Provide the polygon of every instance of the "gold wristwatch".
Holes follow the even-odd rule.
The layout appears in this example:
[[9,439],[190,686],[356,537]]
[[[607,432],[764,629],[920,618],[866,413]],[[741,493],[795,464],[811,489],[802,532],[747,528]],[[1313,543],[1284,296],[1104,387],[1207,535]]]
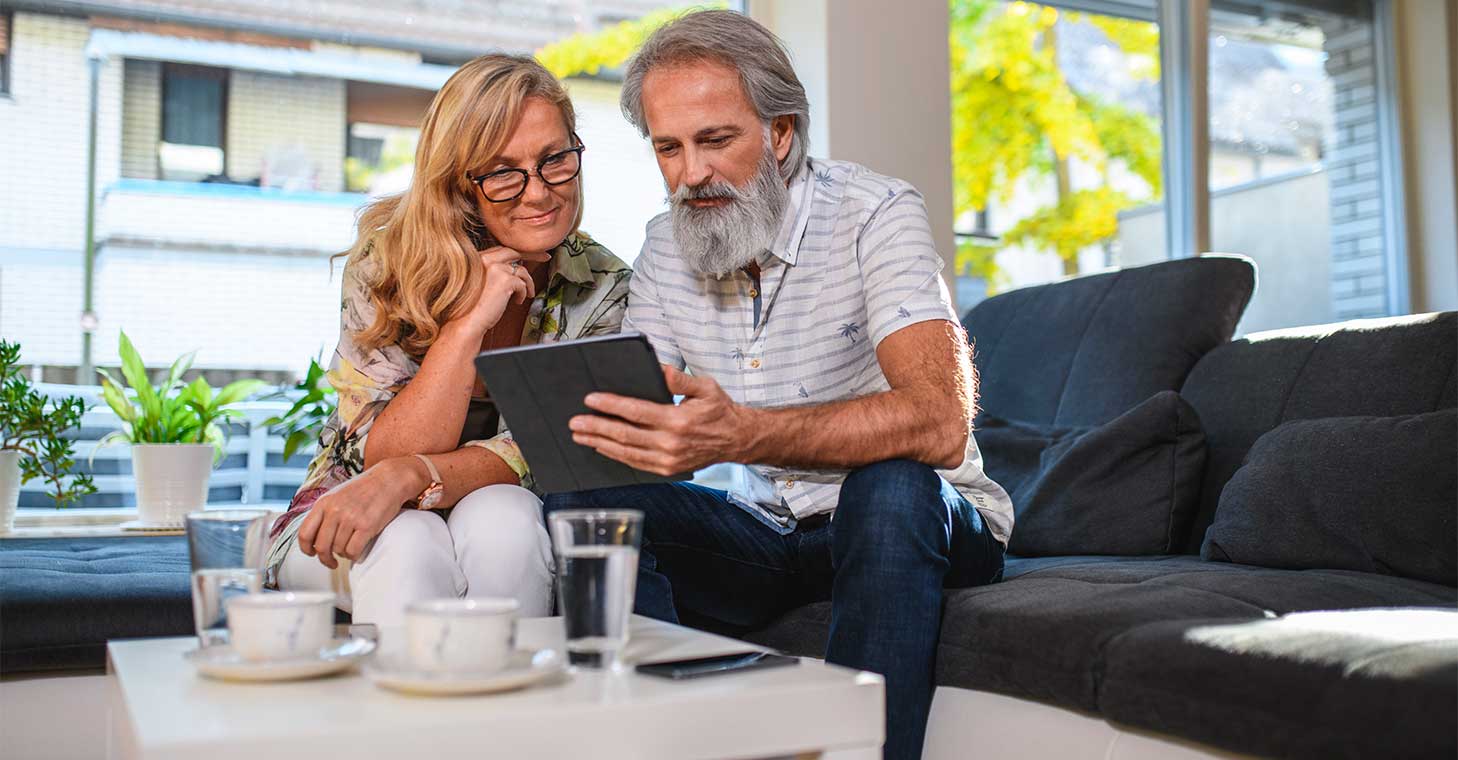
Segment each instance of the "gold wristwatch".
[[440,504],[444,494],[444,486],[438,470],[428,457],[421,454],[413,455],[424,463],[431,478],[431,482],[422,490],[415,500],[416,508],[424,510],[432,510]]

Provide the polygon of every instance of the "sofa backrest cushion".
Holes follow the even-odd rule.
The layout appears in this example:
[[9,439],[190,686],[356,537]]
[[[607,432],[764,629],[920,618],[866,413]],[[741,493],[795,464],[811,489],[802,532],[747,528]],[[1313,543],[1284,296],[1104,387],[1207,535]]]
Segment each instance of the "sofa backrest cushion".
[[1453,539],[1458,528],[1458,410],[1450,409],[1425,414],[1388,417],[1334,417],[1286,422],[1261,436],[1222,492],[1212,526],[1207,530],[1200,555],[1205,559],[1284,569],[1342,569],[1395,575],[1458,587],[1458,546]]
[[1162,391],[1114,420],[1097,427],[1056,427],[984,417],[977,433],[987,474],[1009,491],[1016,509],[1016,520],[1008,550],[1021,556],[1099,555],[1158,555],[1182,552],[1189,525],[1197,508],[1205,455],[1203,434],[1192,407],[1174,391]]
[[1349,322],[1254,334],[1211,351],[1194,367],[1180,394],[1196,408],[1207,438],[1207,461],[1199,510],[1186,551],[1198,552],[1216,509],[1222,489],[1242,463],[1255,440],[1278,425],[1291,420],[1354,416],[1393,416],[1425,413],[1458,406],[1458,311]]
[[967,312],[962,321],[974,344],[974,359],[980,372],[981,406],[990,414],[1003,419],[1047,425],[1092,426],[1106,423],[1162,390],[1178,390],[1193,366],[1205,353],[1229,340],[1253,292],[1256,271],[1250,260],[1239,256],[1209,256],[1163,262],[1013,291],[987,299]]

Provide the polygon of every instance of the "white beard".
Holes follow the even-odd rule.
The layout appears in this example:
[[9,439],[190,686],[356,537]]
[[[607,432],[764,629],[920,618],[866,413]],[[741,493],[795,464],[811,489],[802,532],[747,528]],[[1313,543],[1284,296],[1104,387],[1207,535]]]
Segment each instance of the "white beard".
[[[669,196],[674,237],[681,256],[692,269],[700,274],[722,276],[747,266],[772,244],[788,201],[788,190],[779,173],[777,161],[767,141],[765,151],[754,175],[743,189],[728,183],[714,183],[695,188],[684,185]],[[696,208],[688,205],[687,200],[727,198],[729,203],[721,207]]]

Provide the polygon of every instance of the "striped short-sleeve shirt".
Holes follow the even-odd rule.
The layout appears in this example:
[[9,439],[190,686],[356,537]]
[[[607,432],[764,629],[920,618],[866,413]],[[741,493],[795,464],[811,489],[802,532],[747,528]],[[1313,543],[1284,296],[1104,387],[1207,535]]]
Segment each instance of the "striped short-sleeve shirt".
[[[667,212],[649,222],[643,251],[635,263],[624,330],[638,330],[649,339],[662,362],[714,379],[738,403],[760,408],[822,404],[891,390],[874,351],[884,338],[907,326],[930,320],[957,320],[940,273],[943,263],[936,251],[922,195],[906,182],[880,175],[853,163],[812,159],[791,183],[789,202],[772,247],[760,255],[758,278],[742,270],[720,278],[693,272],[678,253]],[[736,467],[730,499],[782,533],[793,530],[797,520],[835,510],[846,471],[757,466]],[[994,535],[1006,545],[1013,525],[1013,509],[1006,491],[984,473],[981,456],[970,430],[962,465],[939,472],[979,510]]]

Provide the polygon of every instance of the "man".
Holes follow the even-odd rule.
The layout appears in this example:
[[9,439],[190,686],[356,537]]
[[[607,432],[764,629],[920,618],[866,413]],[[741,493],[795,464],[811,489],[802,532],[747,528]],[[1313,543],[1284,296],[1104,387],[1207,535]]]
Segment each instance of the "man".
[[677,407],[594,393],[586,402],[597,413],[572,419],[575,441],[645,471],[671,475],[723,462],[742,463],[728,492],[678,482],[549,496],[546,508],[633,507],[646,513],[635,604],[638,613],[674,622],[681,614],[743,629],[762,626],[790,608],[829,597],[833,604],[826,660],[880,673],[887,678],[887,758],[919,757],[932,690],[943,590],[999,580],[1013,513],[1007,493],[985,475],[971,429],[976,387],[968,346],[949,302],[923,201],[912,186],[849,163],[807,159],[808,103],[782,45],[766,29],[739,13],[708,11],[685,15],[652,35],[627,69],[622,97],[624,114],[650,139],[670,195],[671,211],[651,221],[631,285],[625,329],[644,332],[660,357],[671,391],[685,397]]

